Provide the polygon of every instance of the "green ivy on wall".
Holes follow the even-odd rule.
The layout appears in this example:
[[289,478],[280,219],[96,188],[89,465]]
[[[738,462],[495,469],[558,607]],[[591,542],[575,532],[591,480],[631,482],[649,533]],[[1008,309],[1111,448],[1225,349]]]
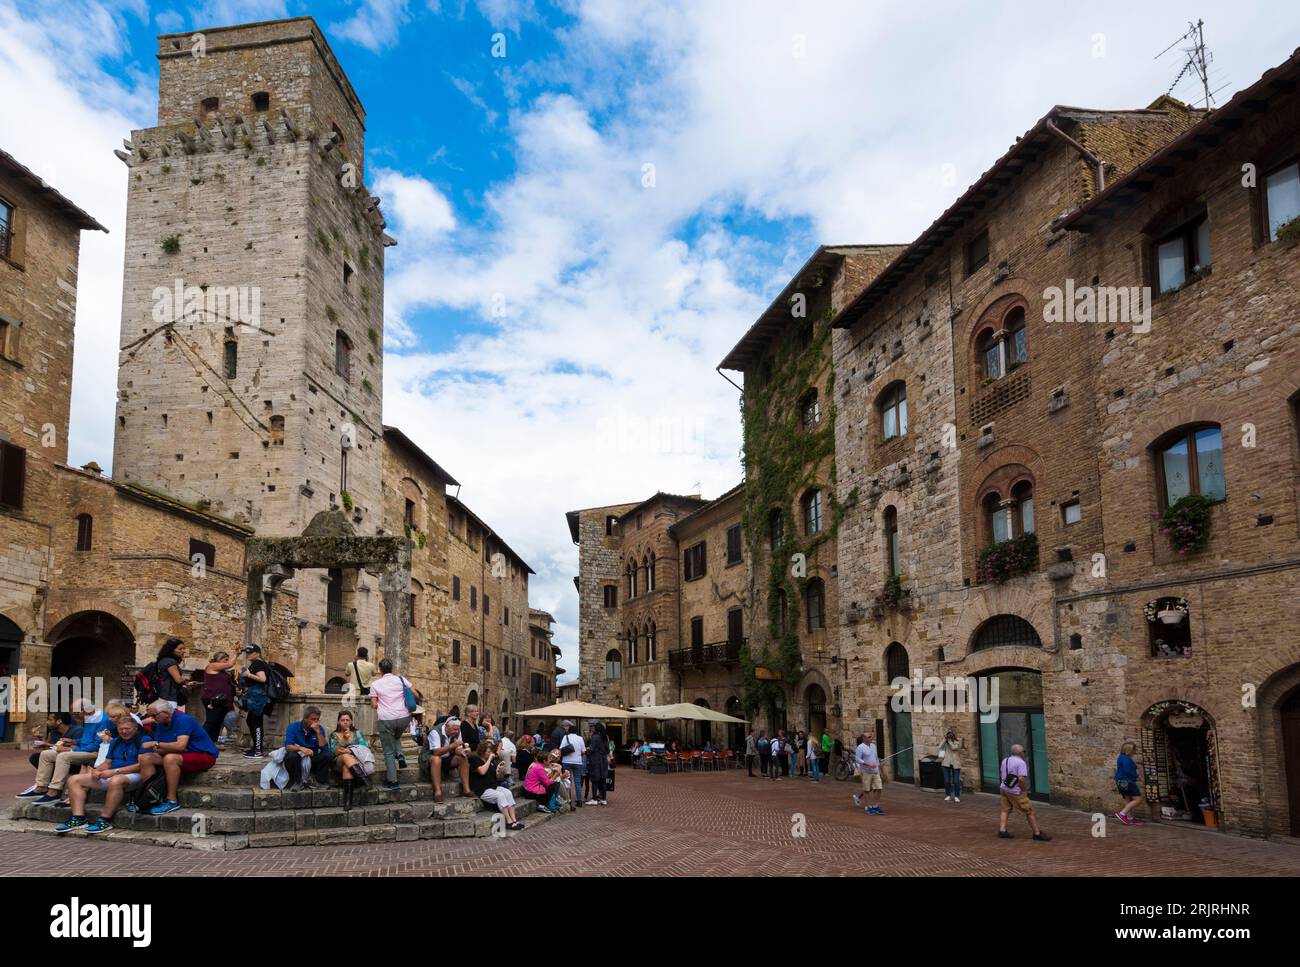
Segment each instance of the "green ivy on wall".
[[[741,404],[743,428],[743,459],[746,470],[745,504],[742,525],[754,570],[751,580],[756,602],[766,601],[769,628],[781,630],[760,648],[752,635],[740,654],[744,693],[741,700],[748,714],[762,708],[774,709],[783,686],[778,682],[754,680],[754,668],[761,665],[780,673],[782,681],[793,686],[803,671],[798,630],[808,578],[793,576],[792,556],[801,552],[807,560],[816,549],[836,535],[843,512],[857,500],[856,488],[843,506],[836,498],[834,373],[828,374],[830,327],[822,326],[805,346],[799,344],[797,327],[791,327],[788,338],[777,350],[769,378],[760,386],[747,381]],[[822,530],[812,537],[802,533],[801,521],[790,516],[805,492],[815,487],[822,491],[824,512]],[[817,387],[821,418],[815,429],[804,429],[801,403],[808,390]],[[769,553],[769,512],[779,508],[783,521],[783,543],[777,551]],[[786,592],[785,624],[781,625],[779,591]],[[829,479],[817,477],[829,457]],[[768,556],[766,575],[758,572],[765,552]],[[828,308],[823,317],[828,322],[833,314]],[[825,375],[825,390],[819,387]]]

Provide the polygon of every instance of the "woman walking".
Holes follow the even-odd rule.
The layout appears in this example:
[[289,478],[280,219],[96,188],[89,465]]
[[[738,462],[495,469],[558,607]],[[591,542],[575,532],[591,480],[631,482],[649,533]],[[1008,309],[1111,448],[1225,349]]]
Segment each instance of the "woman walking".
[[1119,793],[1125,800],[1125,805],[1113,815],[1123,824],[1131,826],[1144,825],[1143,821],[1132,817],[1131,813],[1141,800],[1141,790],[1137,783],[1138,775],[1137,766],[1132,756],[1136,746],[1131,742],[1124,742],[1117,757],[1114,778]]
[[224,651],[218,651],[209,661],[205,667],[202,695],[202,701],[206,712],[203,726],[205,731],[214,742],[218,742],[223,724],[227,715],[233,707],[236,689],[236,683],[231,670],[237,663]]
[[609,748],[603,723],[598,721],[593,723],[590,743],[588,747],[588,757],[587,774],[590,778],[591,788],[591,798],[585,805],[607,805],[606,785],[609,777]]
[[398,774],[399,761],[404,762],[401,747],[402,738],[409,728],[411,717],[405,697],[409,685],[403,677],[393,673],[393,664],[390,658],[383,658],[379,664],[380,675],[370,682],[370,699],[377,713],[379,734],[381,738],[385,762],[386,782],[382,788],[386,791],[393,792],[399,791]]

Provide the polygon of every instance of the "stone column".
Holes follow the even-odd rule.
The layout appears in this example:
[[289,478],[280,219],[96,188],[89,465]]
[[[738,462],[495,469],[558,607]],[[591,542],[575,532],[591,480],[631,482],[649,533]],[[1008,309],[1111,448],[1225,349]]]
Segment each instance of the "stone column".
[[384,631],[384,656],[393,661],[395,672],[409,676],[410,645],[409,595],[410,591],[410,548],[404,548],[396,563],[384,566],[379,575],[379,585],[385,610]]
[[259,567],[249,569],[247,580],[246,597],[245,644],[256,644],[262,647],[265,631],[266,617],[264,603],[263,570]]

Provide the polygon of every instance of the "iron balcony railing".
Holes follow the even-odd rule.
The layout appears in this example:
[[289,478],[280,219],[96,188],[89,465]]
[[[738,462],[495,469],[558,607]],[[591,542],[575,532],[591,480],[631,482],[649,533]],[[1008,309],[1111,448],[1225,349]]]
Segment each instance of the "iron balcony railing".
[[669,668],[674,669],[700,667],[711,664],[738,662],[740,657],[740,651],[747,639],[709,643],[696,647],[677,650],[669,652]]

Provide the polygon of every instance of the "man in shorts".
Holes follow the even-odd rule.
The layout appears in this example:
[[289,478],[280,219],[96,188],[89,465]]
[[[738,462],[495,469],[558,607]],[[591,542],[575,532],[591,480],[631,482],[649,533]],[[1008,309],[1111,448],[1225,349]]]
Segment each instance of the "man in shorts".
[[219,754],[219,748],[196,718],[177,710],[174,702],[159,699],[149,706],[149,713],[153,720],[153,747],[140,756],[140,769],[142,781],[147,783],[161,768],[166,778],[166,799],[149,810],[152,815],[159,815],[179,809],[178,786],[181,775],[206,771],[214,765]]
[[999,789],[1001,801],[1000,828],[998,834],[999,838],[1012,838],[1012,834],[1007,831],[1008,820],[1013,809],[1025,816],[1033,834],[1032,838],[1037,841],[1049,841],[1051,837],[1039,829],[1027,791],[1028,779],[1028,769],[1024,757],[1024,747],[1018,743],[1011,746],[1010,754],[1000,764],[1001,783]]
[[862,792],[853,796],[854,805],[862,805],[862,799],[866,799],[865,811],[869,815],[884,815],[883,808],[879,804],[883,788],[880,759],[874,742],[874,734],[869,731],[862,734],[860,741],[855,751],[855,761],[858,768],[862,785]]
[[474,797],[470,786],[467,754],[473,749],[467,749],[460,736],[460,721],[455,718],[448,718],[440,728],[432,728],[427,735],[430,752],[430,773],[433,786],[435,803],[443,802],[442,779],[456,774],[460,778],[462,797]]
[[[68,790],[71,803],[71,818],[57,826],[55,831],[61,833],[79,829],[92,834],[114,829],[112,818],[128,792],[141,782],[139,757],[150,744],[142,743],[142,734],[131,716],[125,716],[117,727],[117,736],[110,744],[106,759],[92,770],[86,770],[68,779]],[[86,803],[90,790],[96,786],[106,791],[105,802],[100,817],[88,826],[86,820]]]

